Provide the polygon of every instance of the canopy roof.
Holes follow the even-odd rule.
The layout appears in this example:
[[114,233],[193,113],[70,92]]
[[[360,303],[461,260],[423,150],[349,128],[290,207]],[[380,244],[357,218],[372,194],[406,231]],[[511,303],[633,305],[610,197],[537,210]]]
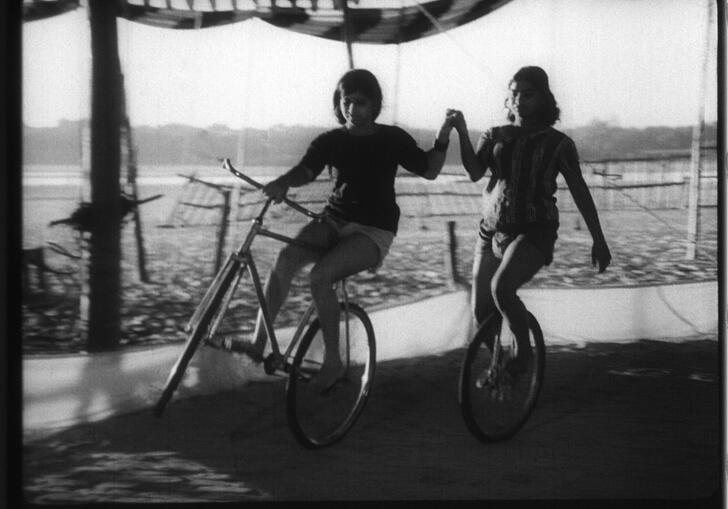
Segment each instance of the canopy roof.
[[[343,20],[343,0],[117,0],[119,7],[119,16],[132,21],[170,29],[195,29],[213,27],[258,18],[273,25],[301,33],[336,40],[344,40]],[[355,42],[385,44],[407,42],[465,24],[489,13],[505,4],[511,0],[350,0],[348,11],[350,23],[351,39]],[[30,21],[64,13],[80,7],[80,0],[23,0],[23,21]]]

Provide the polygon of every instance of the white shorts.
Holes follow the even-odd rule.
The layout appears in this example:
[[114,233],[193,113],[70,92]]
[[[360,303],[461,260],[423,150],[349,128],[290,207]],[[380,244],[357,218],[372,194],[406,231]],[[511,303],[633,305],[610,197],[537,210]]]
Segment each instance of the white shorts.
[[327,215],[324,220],[334,229],[339,237],[345,237],[359,232],[372,240],[378,248],[379,254],[378,260],[375,268],[380,267],[389,251],[395,236],[393,232],[375,227],[354,222],[347,221]]

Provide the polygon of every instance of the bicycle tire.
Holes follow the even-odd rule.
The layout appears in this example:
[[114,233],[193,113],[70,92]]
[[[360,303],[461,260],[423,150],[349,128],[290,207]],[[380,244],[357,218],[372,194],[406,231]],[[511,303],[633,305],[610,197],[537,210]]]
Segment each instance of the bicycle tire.
[[[361,414],[369,395],[372,386],[376,361],[376,348],[374,332],[370,319],[364,310],[356,304],[348,303],[350,339],[348,350],[344,332],[340,334],[340,352],[343,358],[347,349],[351,357],[346,377],[333,388],[330,394],[316,394],[307,389],[307,383],[320,367],[323,353],[323,341],[318,317],[312,321],[302,338],[291,365],[287,386],[287,401],[286,410],[289,427],[297,441],[305,447],[314,449],[329,446],[341,440],[351,428]],[[342,312],[340,322],[344,326],[345,305],[341,303]],[[348,363],[344,357],[343,362]]]
[[195,311],[194,316],[200,318],[188,334],[188,338],[182,351],[171,370],[161,394],[152,410],[155,417],[160,417],[168,404],[182,379],[188,366],[200,343],[207,333],[207,330],[216,314],[221,300],[228,290],[237,272],[240,268],[240,262],[234,261],[225,265],[221,270],[220,277],[216,277],[213,283],[218,285],[211,293],[204,296],[200,305],[205,307],[201,312]]
[[[533,359],[526,373],[522,374],[516,383],[509,382],[502,374],[491,377],[492,355],[492,344],[503,346],[495,339],[501,328],[502,318],[499,313],[492,314],[478,329],[466,351],[462,364],[459,385],[459,403],[465,423],[469,431],[479,440],[486,443],[504,440],[511,437],[524,426],[534,409],[542,387],[545,369],[545,348],[542,331],[536,318],[528,312],[531,348],[533,352]],[[502,371],[503,360],[499,365]],[[487,380],[483,383],[484,374]]]

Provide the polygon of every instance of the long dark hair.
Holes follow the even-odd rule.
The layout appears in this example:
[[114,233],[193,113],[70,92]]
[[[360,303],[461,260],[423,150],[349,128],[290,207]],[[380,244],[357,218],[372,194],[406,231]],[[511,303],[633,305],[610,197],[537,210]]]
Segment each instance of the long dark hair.
[[369,98],[373,102],[374,108],[373,112],[375,120],[381,110],[383,97],[381,88],[376,77],[370,71],[363,69],[354,69],[345,73],[338,82],[333,95],[333,107],[334,113],[339,123],[343,125],[347,122],[341,113],[339,105],[342,93],[345,95],[358,92]]
[[[515,81],[525,81],[529,83],[541,93],[545,99],[545,108],[543,114],[542,119],[546,125],[551,126],[559,120],[560,116],[560,111],[553,94],[550,89],[548,77],[545,71],[541,68],[537,66],[526,66],[518,70],[510,81],[508,86],[510,87]],[[516,119],[513,113],[509,110],[507,116],[508,120],[512,122]],[[508,98],[505,103],[508,104]]]

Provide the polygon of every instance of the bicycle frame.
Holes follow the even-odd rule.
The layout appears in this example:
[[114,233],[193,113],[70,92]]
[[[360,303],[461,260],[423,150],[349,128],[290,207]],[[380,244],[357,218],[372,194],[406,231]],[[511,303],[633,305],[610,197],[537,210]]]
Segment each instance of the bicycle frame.
[[[291,341],[283,354],[278,342],[265,298],[262,283],[251,250],[253,242],[258,235],[270,238],[285,243],[320,252],[321,248],[264,228],[263,223],[264,217],[273,201],[273,198],[267,198],[258,214],[253,220],[247,235],[236,251],[229,255],[224,265],[219,270],[185,328],[185,332],[189,333],[197,326],[206,310],[219,291],[224,279],[232,273],[234,278],[222,300],[207,332],[204,339],[209,340],[214,337],[239,283],[246,270],[250,272],[263,322],[267,338],[273,351],[273,361],[264,363],[266,371],[270,374],[282,366],[284,371],[289,370],[286,360],[290,358],[315,310],[313,303],[310,303],[300,320]],[[282,201],[295,210],[315,220],[321,221],[325,215],[311,211],[285,197]],[[255,188],[262,189],[261,184],[236,170],[228,159],[224,159],[223,167]],[[346,330],[347,339],[349,334],[348,305],[348,296],[346,290],[346,280],[342,279],[340,286],[344,302]]]

